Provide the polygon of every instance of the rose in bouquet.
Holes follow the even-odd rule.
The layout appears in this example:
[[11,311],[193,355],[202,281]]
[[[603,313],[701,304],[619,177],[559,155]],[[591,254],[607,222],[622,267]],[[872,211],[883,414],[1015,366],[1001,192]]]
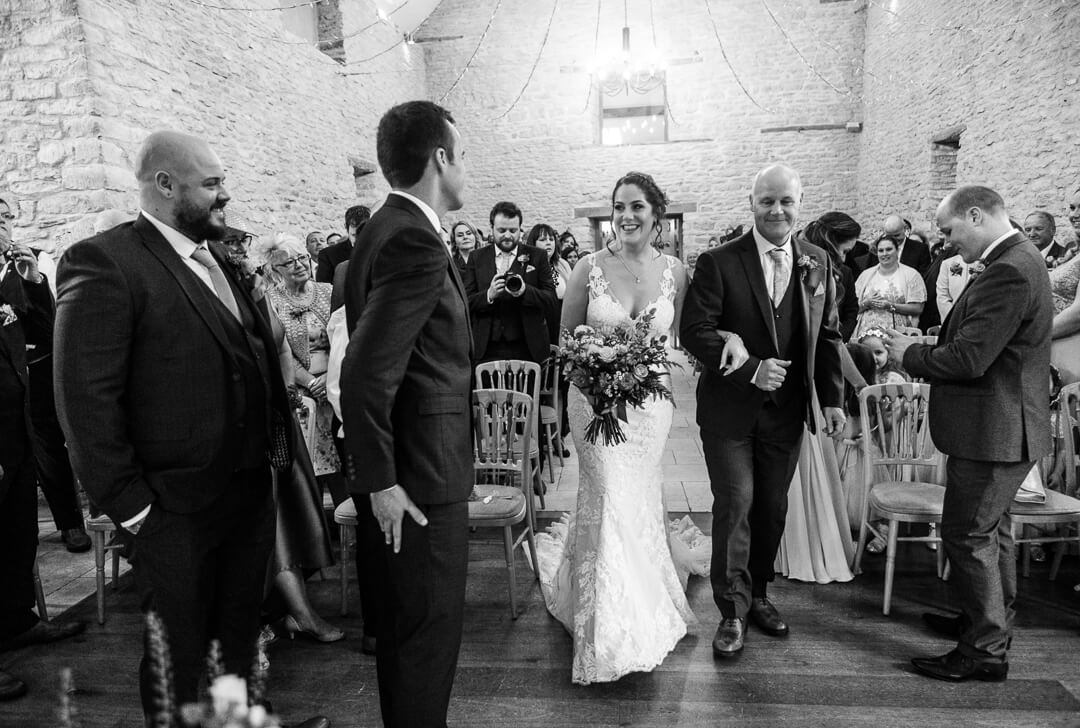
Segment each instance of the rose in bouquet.
[[665,346],[666,336],[655,336],[651,330],[652,312],[647,310],[629,328],[598,329],[585,325],[578,326],[573,332],[564,331],[560,357],[564,374],[590,401],[595,415],[585,431],[585,440],[595,444],[602,435],[605,445],[619,444],[627,440],[619,421],[626,422],[626,406],[639,407],[652,397],[674,400],[663,378],[666,369],[672,366]]

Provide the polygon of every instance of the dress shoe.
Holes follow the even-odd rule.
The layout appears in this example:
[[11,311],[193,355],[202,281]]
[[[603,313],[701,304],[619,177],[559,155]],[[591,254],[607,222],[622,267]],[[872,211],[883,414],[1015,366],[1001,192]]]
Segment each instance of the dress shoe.
[[723,658],[732,658],[742,651],[744,645],[745,631],[745,620],[741,618],[725,618],[720,622],[712,643],[714,655]]
[[330,719],[324,716],[316,716],[297,724],[292,724],[287,728],[330,728],[331,724]]
[[0,701],[10,701],[25,695],[27,691],[27,687],[24,682],[5,672],[0,669]]
[[956,649],[940,657],[924,658],[913,658],[911,662],[919,673],[935,679],[952,682],[963,682],[969,680],[977,680],[989,682],[1002,682],[1008,677],[1008,662],[1000,662],[977,661],[963,654]]
[[31,645],[49,643],[65,639],[82,633],[86,627],[86,623],[81,621],[71,622],[56,622],[38,621],[33,627],[11,638],[0,643],[0,651],[12,650]]
[[81,553],[89,551],[93,543],[83,527],[76,528],[66,529],[61,532],[61,539],[67,550],[72,553]]
[[789,632],[789,628],[780,616],[778,611],[767,597],[754,597],[751,602],[749,613],[750,620],[760,629],[767,634],[773,636],[786,636]]
[[362,654],[373,656],[377,655],[377,644],[375,636],[363,635],[361,642],[361,650]]

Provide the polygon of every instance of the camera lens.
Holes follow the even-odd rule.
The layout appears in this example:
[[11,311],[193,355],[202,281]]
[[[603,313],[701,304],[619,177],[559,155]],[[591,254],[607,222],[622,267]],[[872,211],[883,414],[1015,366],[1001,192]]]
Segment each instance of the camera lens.
[[509,293],[516,293],[522,290],[524,286],[524,281],[520,275],[513,274],[506,277],[505,288]]

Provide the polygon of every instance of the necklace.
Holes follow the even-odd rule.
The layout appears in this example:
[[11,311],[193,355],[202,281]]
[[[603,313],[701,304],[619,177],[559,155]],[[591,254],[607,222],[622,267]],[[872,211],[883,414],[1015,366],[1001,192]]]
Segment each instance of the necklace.
[[622,257],[615,251],[611,249],[610,244],[604,247],[606,247],[609,253],[618,260],[627,271],[634,279],[636,284],[641,284],[641,278],[633,272]]

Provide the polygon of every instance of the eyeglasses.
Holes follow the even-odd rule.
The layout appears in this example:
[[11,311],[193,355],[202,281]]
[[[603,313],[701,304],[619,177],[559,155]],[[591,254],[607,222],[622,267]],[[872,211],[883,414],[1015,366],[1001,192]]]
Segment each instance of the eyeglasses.
[[304,267],[306,267],[310,261],[310,256],[306,254],[300,254],[277,263],[274,267],[283,267],[288,268],[297,265]]
[[13,221],[17,218],[13,213],[9,212],[0,213],[0,219],[7,221]]

